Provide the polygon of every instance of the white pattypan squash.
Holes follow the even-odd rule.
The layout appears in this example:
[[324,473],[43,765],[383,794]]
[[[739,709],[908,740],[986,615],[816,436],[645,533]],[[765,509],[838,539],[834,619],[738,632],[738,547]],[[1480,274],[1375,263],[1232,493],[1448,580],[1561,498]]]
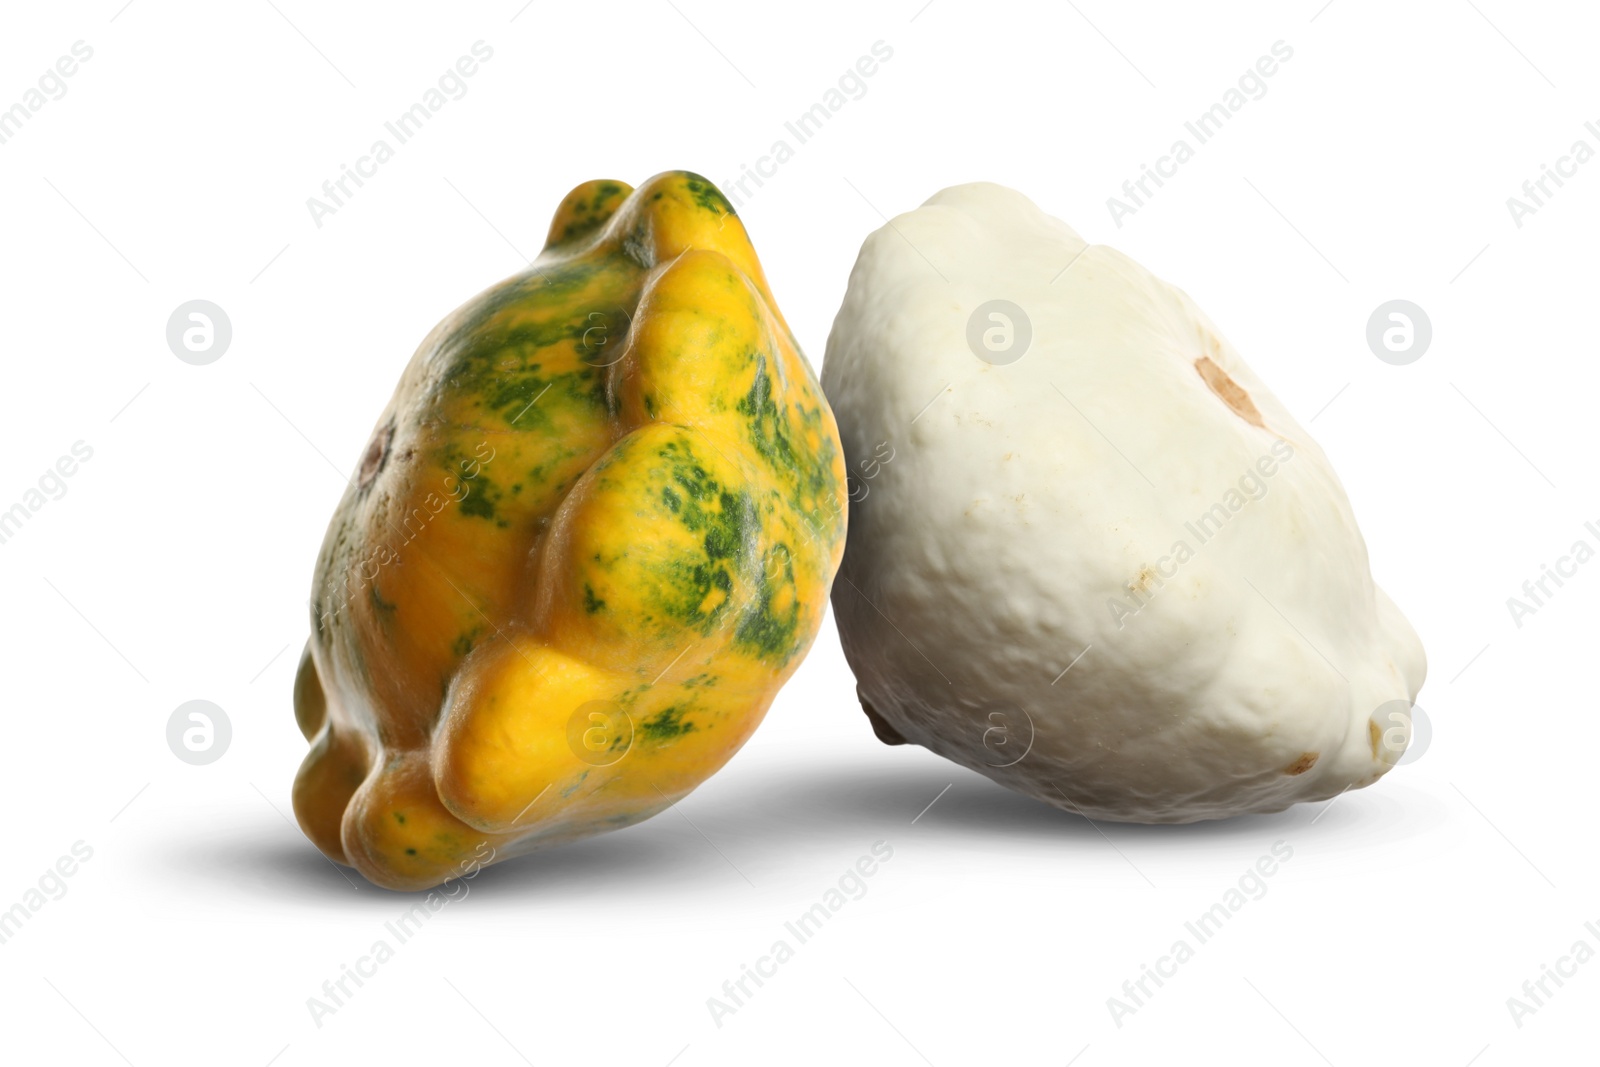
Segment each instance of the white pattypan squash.
[[1404,750],[1402,722],[1425,677],[1425,655],[1413,628],[1371,578],[1366,548],[1342,486],[1322,451],[1188,297],[1112,249],[1087,243],[1019,193],[984,182],[947,189],[866,239],[829,339],[822,377],[853,473],[847,549],[832,602],[862,704],[883,741],[916,743],[1028,795],[1096,819],[1174,823],[1280,809],[1374,783]]

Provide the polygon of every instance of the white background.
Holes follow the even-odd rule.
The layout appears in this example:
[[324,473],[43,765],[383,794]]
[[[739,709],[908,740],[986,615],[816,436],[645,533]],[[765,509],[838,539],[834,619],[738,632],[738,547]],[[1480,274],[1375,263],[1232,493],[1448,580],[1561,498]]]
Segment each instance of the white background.
[[[8,704],[0,910],[17,902],[80,839],[94,854],[0,951],[0,1046],[9,1062],[268,1064],[356,1062],[1061,1064],[1226,1063],[1467,1065],[1591,1062],[1600,961],[1586,965],[1518,1028],[1505,1002],[1600,922],[1592,835],[1597,562],[1516,627],[1505,602],[1600,519],[1594,457],[1597,160],[1517,228],[1505,202],[1600,119],[1595,17],[1579,5],[1355,0],[1224,4],[818,3],[651,2],[313,5],[302,0],[104,2],[8,9],[0,39],[0,108],[15,102],[79,39],[95,54],[0,152],[0,284],[6,313],[0,511],[81,439],[94,455],[0,552]],[[740,209],[782,306],[815,365],[863,236],[946,185],[983,178],[1018,187],[1093,241],[1115,245],[1192,294],[1331,455],[1363,524],[1376,575],[1424,636],[1432,675],[1420,698],[1436,734],[1421,759],[1329,806],[1178,829],[1093,825],[1007,792],[920,749],[881,747],[858,708],[831,622],[747,749],[679,807],[641,826],[487,870],[319,1028],[305,1004],[411,903],[337,872],[285,818],[303,745],[289,703],[313,561],[330,513],[407,358],[438,318],[536,253],[554,205],[577,182],[691,168],[725,185],[881,39],[894,57]],[[315,227],[305,203],[481,38],[494,59],[339,212]],[[1119,229],[1105,203],[1281,39],[1295,54],[1220,134]],[[705,1004],[880,839],[894,855],[814,940],[719,1028]],[[1119,1028],[1106,1003],[1280,839],[1294,855],[1216,938]],[[1415,300],[1433,319],[1433,347],[1410,367],[1384,365],[1365,346],[1367,316],[1391,298]],[[219,703],[233,721],[232,748],[205,768],[174,759],[163,734],[173,708],[196,697]],[[163,336],[172,309],[196,297],[221,304],[233,322],[232,348],[209,367],[180,363]]]

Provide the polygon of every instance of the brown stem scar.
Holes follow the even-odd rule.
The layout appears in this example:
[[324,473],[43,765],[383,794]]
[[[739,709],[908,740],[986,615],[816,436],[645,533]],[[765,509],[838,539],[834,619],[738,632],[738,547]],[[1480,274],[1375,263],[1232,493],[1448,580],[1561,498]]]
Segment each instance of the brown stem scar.
[[1247,392],[1241,387],[1221,368],[1207,356],[1201,356],[1195,363],[1196,369],[1211,391],[1233,410],[1237,415],[1258,428],[1265,428],[1263,418]]

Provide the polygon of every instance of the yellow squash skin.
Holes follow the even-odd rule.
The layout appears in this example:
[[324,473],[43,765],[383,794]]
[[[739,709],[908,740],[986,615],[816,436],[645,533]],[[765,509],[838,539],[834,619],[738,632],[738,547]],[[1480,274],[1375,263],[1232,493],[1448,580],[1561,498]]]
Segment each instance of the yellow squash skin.
[[715,186],[688,172],[667,172],[635,190],[614,180],[581,184],[559,206],[543,254],[526,270],[471,300],[432,330],[411,361],[332,520],[317,563],[311,602],[313,630],[295,684],[296,721],[312,745],[294,784],[294,809],[304,831],[327,856],[391,890],[420,890],[543,846],[633,824],[665,809],[719,769],[748,738],[815,638],[844,545],[845,471],[833,416],[771,293],[741,221]]

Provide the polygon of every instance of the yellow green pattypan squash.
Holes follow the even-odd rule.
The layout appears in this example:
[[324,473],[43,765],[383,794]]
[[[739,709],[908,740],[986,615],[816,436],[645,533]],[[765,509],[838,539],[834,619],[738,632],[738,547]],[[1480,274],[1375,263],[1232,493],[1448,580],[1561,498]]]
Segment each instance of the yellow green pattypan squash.
[[846,477],[833,416],[774,300],[741,221],[714,185],[687,172],[665,172],[636,190],[616,181],[591,181],[570,192],[556,213],[544,251],[529,268],[472,299],[433,329],[408,365],[329,527],[316,567],[311,601],[313,630],[294,690],[297,721],[312,745],[294,785],[294,810],[307,835],[329,857],[389,889],[421,889],[548,845],[636,823],[671,806],[722,766],[746,741],[815,638],[844,543]]

